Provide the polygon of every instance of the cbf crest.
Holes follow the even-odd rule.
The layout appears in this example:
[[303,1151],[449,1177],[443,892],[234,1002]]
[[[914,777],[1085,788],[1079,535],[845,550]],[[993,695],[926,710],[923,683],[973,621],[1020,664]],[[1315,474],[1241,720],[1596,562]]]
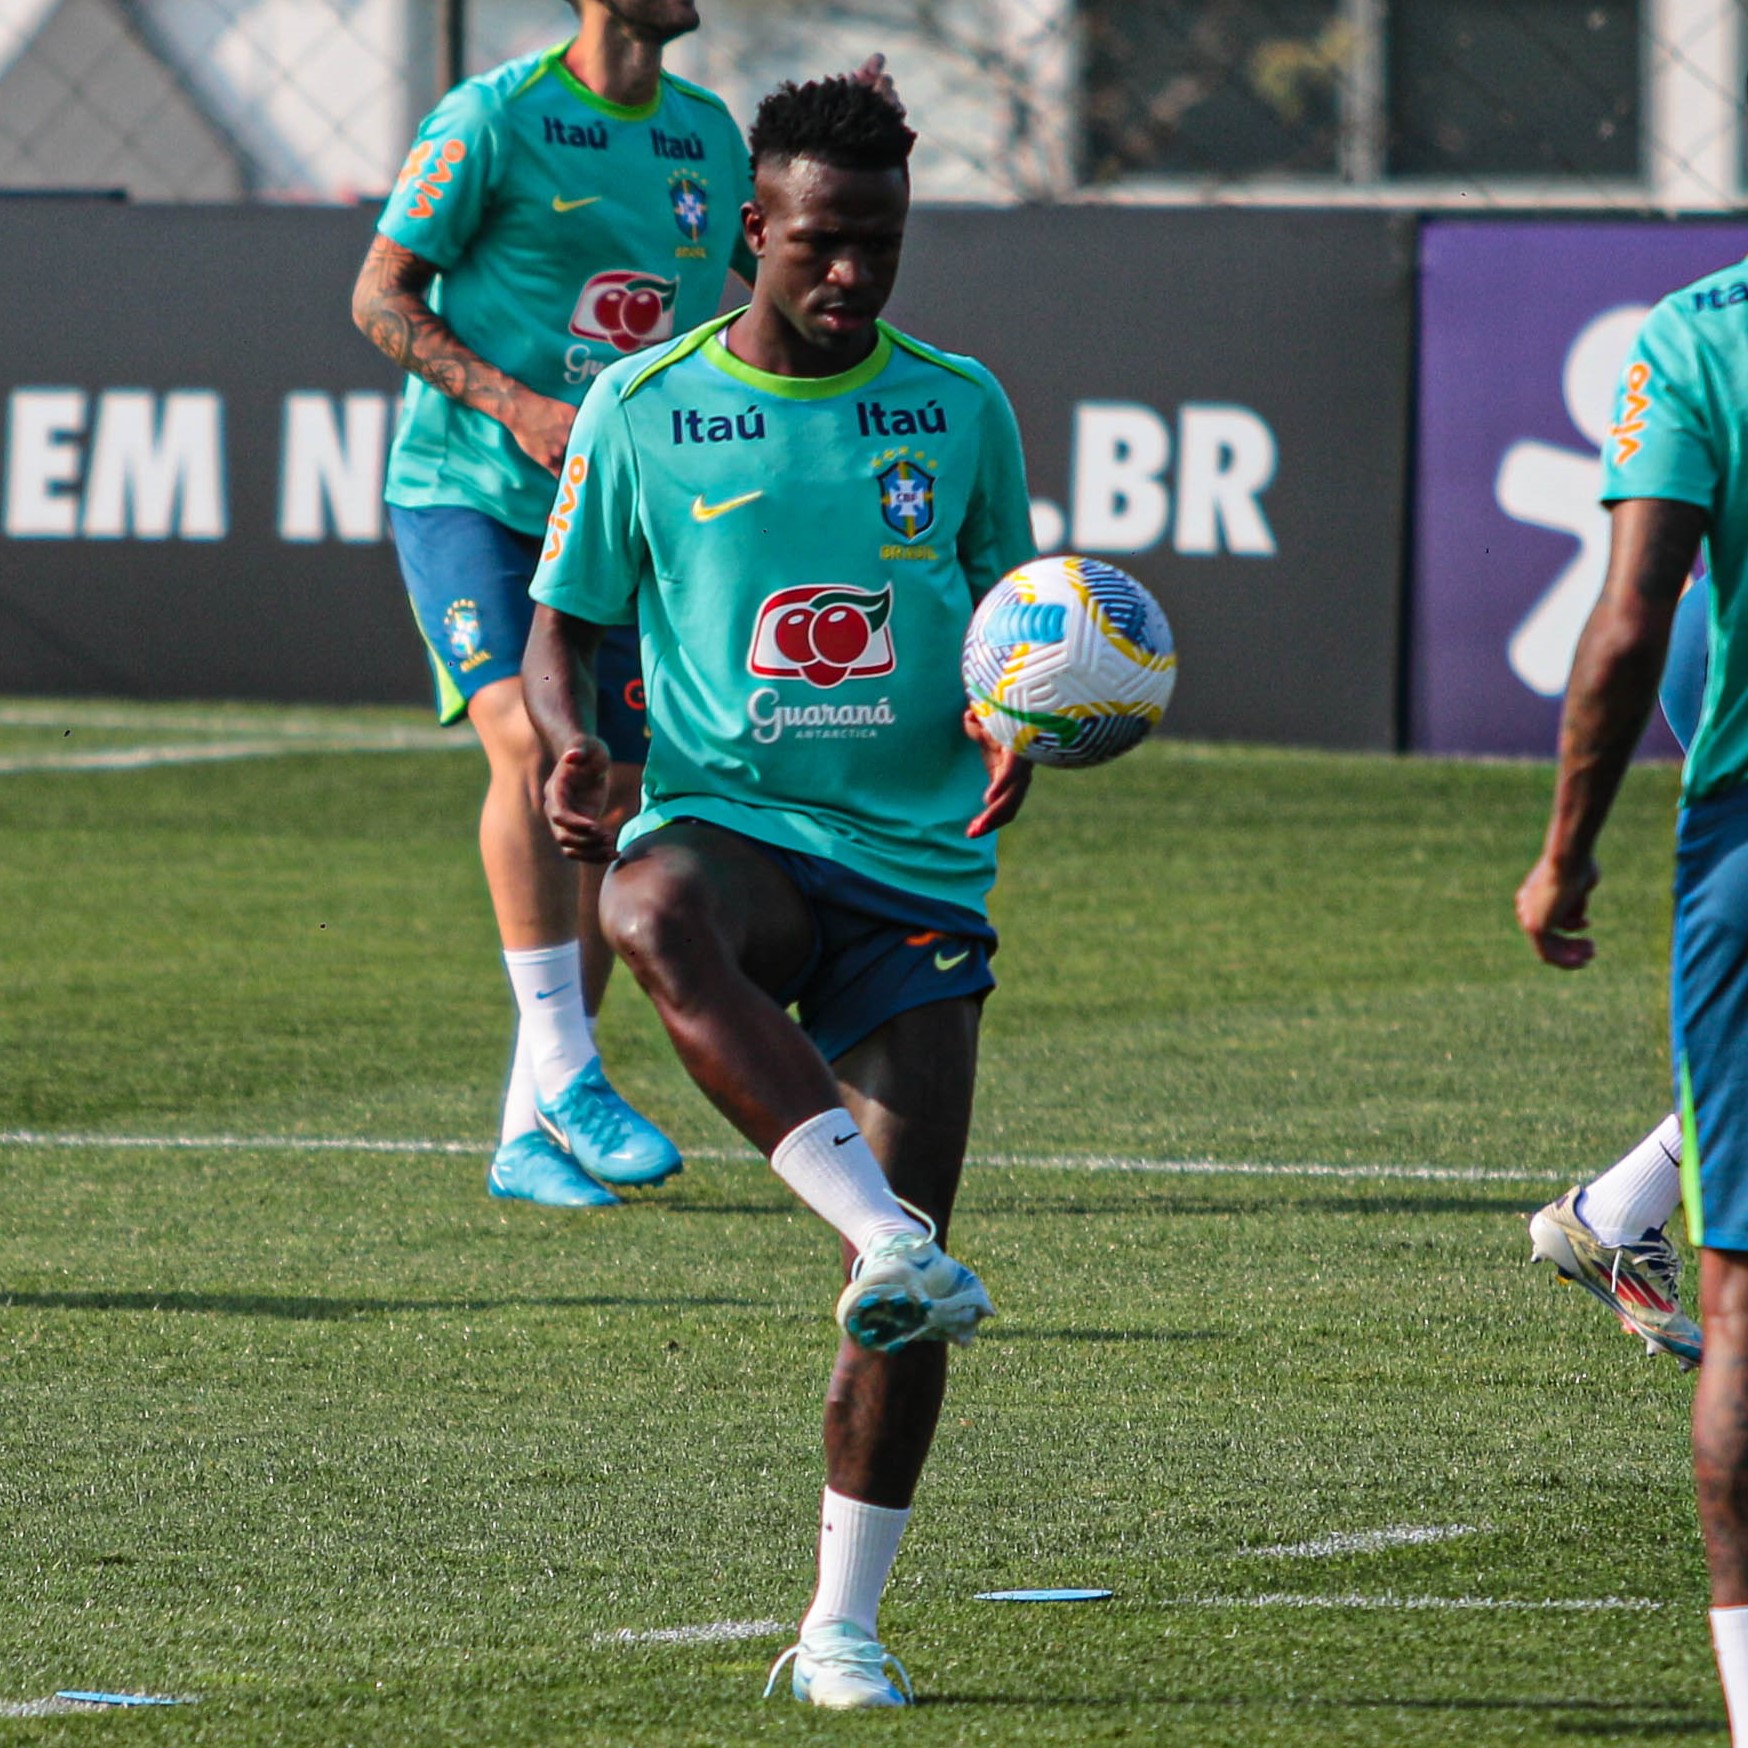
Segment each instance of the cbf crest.
[[707,191],[702,179],[688,175],[676,175],[670,183],[670,201],[675,221],[683,237],[694,244],[702,240],[708,228],[709,216]]
[[459,670],[465,673],[489,658],[489,653],[482,649],[484,630],[481,613],[475,601],[462,597],[451,603],[444,616],[444,631]]
[[876,475],[883,517],[889,527],[905,541],[913,541],[928,531],[935,517],[935,477],[918,457],[902,453]]

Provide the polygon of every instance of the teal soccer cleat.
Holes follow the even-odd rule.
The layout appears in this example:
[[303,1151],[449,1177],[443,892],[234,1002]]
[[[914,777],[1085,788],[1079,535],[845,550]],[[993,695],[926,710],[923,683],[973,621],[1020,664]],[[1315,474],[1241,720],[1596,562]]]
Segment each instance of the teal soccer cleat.
[[657,1185],[682,1169],[681,1156],[664,1134],[623,1100],[608,1083],[598,1057],[572,1079],[554,1102],[536,1101],[537,1121],[553,1143],[567,1151],[592,1178],[616,1185]]
[[602,1208],[620,1205],[620,1199],[578,1167],[574,1160],[539,1131],[531,1131],[501,1144],[486,1175],[488,1191],[492,1197],[523,1200],[557,1208]]
[[[883,1645],[847,1622],[833,1622],[803,1634],[799,1642],[784,1652],[773,1666],[763,1696],[769,1698],[785,1665],[792,1662],[791,1690],[794,1698],[821,1708],[842,1710],[899,1707],[914,1704],[914,1692],[906,1669]],[[901,1686],[886,1674],[889,1665]]]

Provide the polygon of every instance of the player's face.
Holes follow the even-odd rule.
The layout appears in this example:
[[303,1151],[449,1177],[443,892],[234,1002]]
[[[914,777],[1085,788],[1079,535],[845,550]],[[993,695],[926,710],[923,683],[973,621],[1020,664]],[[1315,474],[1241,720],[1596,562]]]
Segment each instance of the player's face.
[[824,353],[845,355],[850,364],[865,355],[872,342],[874,322],[890,298],[899,265],[910,194],[903,170],[844,170],[806,157],[779,164],[761,164],[757,174],[754,200],[744,211],[748,241],[759,260],[757,289],[805,342]]
[[698,28],[699,20],[696,0],[584,0],[584,5],[597,5],[631,34],[659,43],[665,43]]

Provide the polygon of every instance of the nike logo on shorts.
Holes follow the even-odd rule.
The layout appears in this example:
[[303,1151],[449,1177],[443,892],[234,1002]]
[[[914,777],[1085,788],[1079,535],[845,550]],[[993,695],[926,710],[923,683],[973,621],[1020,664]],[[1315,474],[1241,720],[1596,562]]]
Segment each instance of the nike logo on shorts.
[[713,505],[707,504],[702,494],[695,497],[691,507],[691,515],[695,522],[705,523],[761,498],[764,494],[761,489],[748,492]]
[[938,950],[934,956],[934,962],[937,969],[943,972],[949,971],[970,958],[971,948],[964,948],[956,954],[950,955]]

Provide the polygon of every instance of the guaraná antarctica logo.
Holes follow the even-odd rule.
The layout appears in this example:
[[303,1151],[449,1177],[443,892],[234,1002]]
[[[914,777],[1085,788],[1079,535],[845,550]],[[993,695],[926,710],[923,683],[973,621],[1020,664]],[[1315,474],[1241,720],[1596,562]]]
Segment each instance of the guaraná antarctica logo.
[[583,287],[569,322],[569,331],[581,339],[609,342],[618,352],[630,354],[672,336],[674,329],[674,310],[679,281],[635,270],[609,270],[594,275]]
[[760,677],[802,679],[817,687],[830,689],[846,679],[879,676],[893,672],[896,660],[889,624],[893,599],[890,587],[877,594],[844,586],[810,585],[779,590],[760,606],[748,659],[749,672]]

